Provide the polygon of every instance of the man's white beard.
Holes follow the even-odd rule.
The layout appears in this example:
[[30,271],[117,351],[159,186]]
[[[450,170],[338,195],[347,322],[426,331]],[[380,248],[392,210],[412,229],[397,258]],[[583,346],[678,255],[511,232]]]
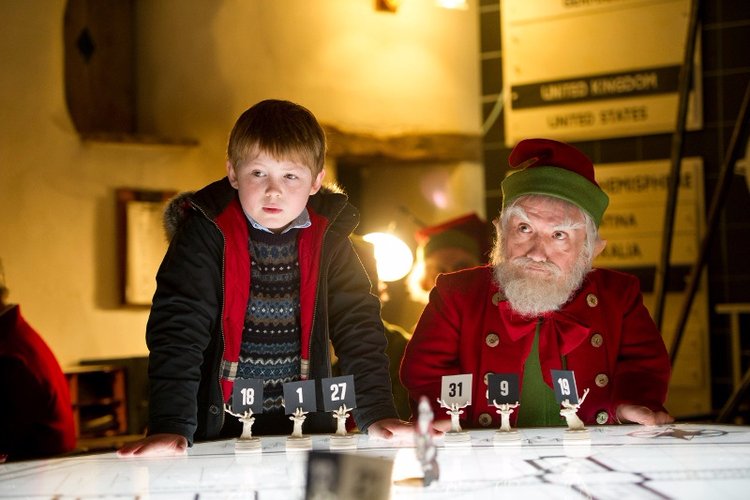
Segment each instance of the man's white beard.
[[[509,262],[505,261],[498,263],[495,267],[495,279],[501,287],[513,310],[521,315],[529,317],[535,317],[548,312],[560,309],[572,296],[578,289],[586,275],[591,268],[591,263],[587,255],[583,252],[578,258],[569,276],[564,276],[560,268],[551,262],[537,262],[525,257],[518,257]],[[533,263],[535,267],[544,266],[550,273],[544,276],[537,272],[525,270],[526,266]]]

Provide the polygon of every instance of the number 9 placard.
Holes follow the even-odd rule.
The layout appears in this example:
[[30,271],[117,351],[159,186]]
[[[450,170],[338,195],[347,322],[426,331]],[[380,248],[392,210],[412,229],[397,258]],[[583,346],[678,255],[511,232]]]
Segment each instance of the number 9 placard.
[[336,411],[341,407],[345,405],[348,409],[356,408],[356,402],[354,386],[354,378],[352,374],[344,376],[329,378],[325,378],[321,380],[322,395],[324,406],[324,410],[328,412]]
[[494,402],[498,404],[516,404],[519,400],[519,378],[517,373],[494,373],[488,375],[488,398],[490,405]]

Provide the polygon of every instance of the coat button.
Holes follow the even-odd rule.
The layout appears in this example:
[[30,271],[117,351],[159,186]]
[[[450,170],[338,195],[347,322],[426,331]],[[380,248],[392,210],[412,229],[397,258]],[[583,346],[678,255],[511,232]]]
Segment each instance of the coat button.
[[490,414],[486,413],[482,413],[481,415],[480,413],[478,420],[480,425],[484,427],[489,427],[492,423],[492,418]]
[[590,341],[592,346],[597,348],[601,346],[603,343],[603,337],[600,333],[596,333],[591,336],[591,337]]
[[596,422],[601,425],[605,424],[609,421],[609,417],[608,412],[607,412],[603,410],[596,413]]
[[217,415],[220,413],[219,408],[215,405],[210,405],[209,408],[209,412],[213,415]]
[[605,374],[598,374],[595,378],[595,383],[598,387],[602,388],[607,386],[609,381],[608,376]]
[[598,304],[598,299],[596,295],[592,293],[588,293],[590,294],[587,294],[586,299],[588,306],[592,308],[597,306]]
[[502,301],[506,298],[505,297],[501,292],[497,292],[495,293],[494,293],[491,300],[493,305],[496,306]]
[[499,343],[499,338],[498,334],[492,332],[488,334],[487,335],[485,339],[486,345],[490,347],[496,347]]

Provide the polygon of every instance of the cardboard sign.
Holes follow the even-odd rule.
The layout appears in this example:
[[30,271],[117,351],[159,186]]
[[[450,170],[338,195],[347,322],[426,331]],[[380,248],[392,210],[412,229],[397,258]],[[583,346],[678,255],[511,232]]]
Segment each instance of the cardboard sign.
[[579,400],[575,379],[574,372],[567,370],[551,370],[553,385],[557,402],[561,404],[564,400],[568,400],[569,403],[573,405],[578,404]]
[[284,383],[283,387],[283,391],[285,411],[286,415],[293,414],[299,407],[305,412],[313,412],[317,411],[315,388],[315,382],[311,380]]
[[337,377],[321,379],[321,385],[323,401],[325,411],[330,412],[338,410],[341,406],[345,406],[350,409],[356,408],[356,403],[354,383],[354,379],[353,375]]
[[514,404],[518,402],[520,398],[519,383],[519,378],[517,373],[495,373],[488,375],[488,400],[490,404]]
[[471,404],[472,392],[472,374],[461,374],[461,375],[442,376],[441,398],[444,403],[449,406],[455,403],[459,407],[464,406],[465,403]]
[[234,381],[231,405],[233,413],[243,414],[248,410],[255,414],[262,413],[263,409],[263,381],[259,379],[244,379],[238,378]]

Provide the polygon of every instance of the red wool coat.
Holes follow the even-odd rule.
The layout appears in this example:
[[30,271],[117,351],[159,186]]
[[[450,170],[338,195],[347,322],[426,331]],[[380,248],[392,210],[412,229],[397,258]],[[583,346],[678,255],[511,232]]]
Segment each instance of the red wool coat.
[[[574,371],[579,397],[587,387],[590,391],[577,414],[587,424],[616,423],[616,408],[623,403],[643,405],[655,411],[663,411],[671,369],[668,355],[659,331],[643,303],[637,278],[620,272],[598,269],[590,272],[575,297],[559,311],[544,315],[541,327],[539,352],[545,382],[552,388],[550,369],[563,369],[563,356],[566,363],[565,369]],[[419,397],[425,394],[432,403],[436,418],[449,418],[438,402],[443,375],[472,374],[472,404],[464,409],[461,422],[464,427],[498,427],[501,419],[495,407],[487,401],[487,375],[493,373],[517,373],[522,389],[524,364],[532,345],[537,319],[525,319],[512,312],[507,301],[493,279],[493,267],[485,266],[440,276],[405,352],[400,371],[402,382],[409,392],[414,416]],[[523,408],[519,407],[511,417],[512,425]]]

